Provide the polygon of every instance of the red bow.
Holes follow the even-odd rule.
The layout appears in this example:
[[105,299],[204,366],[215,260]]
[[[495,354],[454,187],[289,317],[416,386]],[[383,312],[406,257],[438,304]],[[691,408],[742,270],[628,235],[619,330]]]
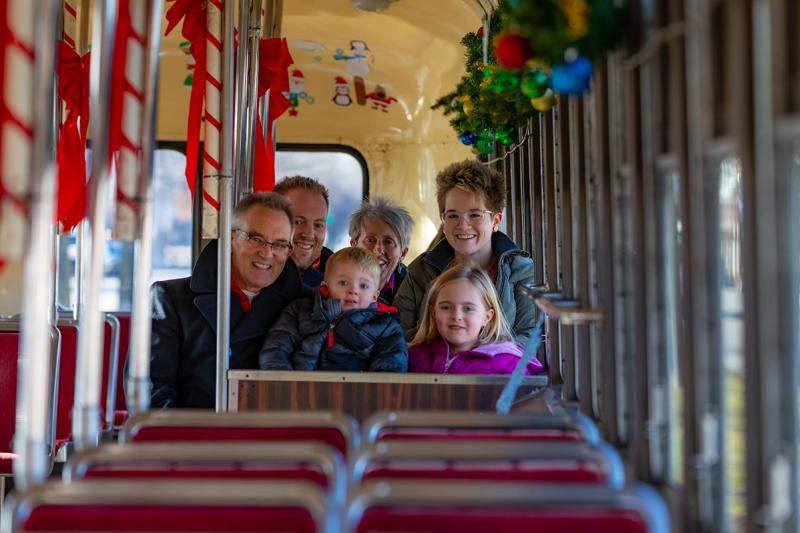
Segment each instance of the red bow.
[[181,34],[190,44],[190,52],[195,61],[194,77],[193,77],[187,126],[187,155],[185,174],[189,188],[194,196],[199,156],[199,139],[203,110],[203,103],[205,92],[206,64],[206,38],[207,34],[206,13],[203,2],[196,0],[169,0],[175,3],[165,12],[168,24],[164,35],[168,35],[183,18],[183,23]]
[[[67,118],[61,129],[57,150],[58,190],[56,217],[67,231],[74,228],[84,216],[86,201],[86,169],[85,150],[89,117],[89,74],[90,52],[82,57],[65,42],[59,41],[58,85],[59,97],[64,102],[67,112]],[[78,125],[80,118],[80,132]]]
[[262,136],[263,128],[259,112],[256,116],[256,141],[254,145],[254,168],[253,191],[270,191],[275,185],[275,168],[272,135],[272,123],[290,107],[290,101],[281,94],[289,90],[288,73],[288,68],[293,62],[285,38],[260,39],[259,48],[259,71],[258,98],[262,97],[270,90],[266,139]]

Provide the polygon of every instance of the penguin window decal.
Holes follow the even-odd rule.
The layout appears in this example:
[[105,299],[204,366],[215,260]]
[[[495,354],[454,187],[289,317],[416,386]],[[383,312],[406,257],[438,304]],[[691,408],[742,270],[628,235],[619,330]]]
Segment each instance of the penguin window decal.
[[335,79],[335,94],[332,100],[336,105],[343,106],[347,106],[351,105],[352,101],[350,94],[350,87],[348,82],[342,77],[338,75]]

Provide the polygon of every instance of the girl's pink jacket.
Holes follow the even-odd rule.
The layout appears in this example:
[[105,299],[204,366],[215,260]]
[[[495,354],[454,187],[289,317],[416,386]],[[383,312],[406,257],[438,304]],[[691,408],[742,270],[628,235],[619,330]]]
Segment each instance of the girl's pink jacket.
[[[523,355],[523,349],[516,343],[507,341],[479,346],[472,349],[456,353],[451,353],[449,344],[440,339],[415,345],[409,347],[409,372],[448,374],[511,374]],[[539,360],[535,358],[527,364],[525,375],[536,374],[542,371],[543,365]]]

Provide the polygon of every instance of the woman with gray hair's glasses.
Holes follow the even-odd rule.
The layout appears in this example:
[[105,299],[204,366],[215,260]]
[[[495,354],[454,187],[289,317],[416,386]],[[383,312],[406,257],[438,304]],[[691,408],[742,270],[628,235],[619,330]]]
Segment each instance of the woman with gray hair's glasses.
[[402,262],[407,253],[414,222],[406,209],[383,197],[376,197],[363,201],[350,217],[349,228],[350,244],[364,249],[375,255],[381,267],[380,287],[382,287],[379,300],[386,304],[391,304],[397,291],[407,272],[407,268]]

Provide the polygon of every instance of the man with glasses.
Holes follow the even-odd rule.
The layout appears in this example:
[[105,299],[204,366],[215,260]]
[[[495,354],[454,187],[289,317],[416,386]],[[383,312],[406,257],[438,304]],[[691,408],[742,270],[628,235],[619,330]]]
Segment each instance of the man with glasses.
[[[286,199],[276,193],[254,193],[241,200],[233,210],[231,244],[231,273],[230,352],[230,369],[258,368],[258,354],[267,331],[286,305],[304,294],[299,273],[293,262],[288,260],[291,254],[294,222],[290,204]],[[191,277],[154,283],[152,290],[153,308],[151,346],[151,407],[178,407],[213,408],[215,403],[217,292],[217,241],[212,241],[200,254]]]

